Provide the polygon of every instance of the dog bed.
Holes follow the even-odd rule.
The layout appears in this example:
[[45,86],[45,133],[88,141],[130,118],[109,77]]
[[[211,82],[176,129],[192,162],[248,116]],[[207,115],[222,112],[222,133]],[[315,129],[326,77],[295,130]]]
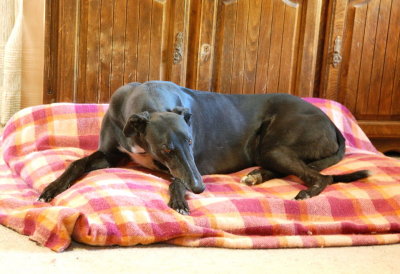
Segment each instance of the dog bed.
[[168,175],[156,172],[131,164],[127,166],[93,171],[84,176],[69,189],[59,195],[50,203],[38,202],[38,197],[45,186],[57,178],[71,162],[96,150],[101,121],[108,107],[104,104],[54,104],[31,107],[20,111],[6,124],[1,141],[0,174],[0,223],[55,251],[64,251],[73,240],[90,245],[105,246],[113,245],[128,246],[161,242],[185,246],[207,246],[231,248],[271,248],[369,245],[399,243],[400,236],[400,161],[384,156],[373,147],[348,110],[338,103],[324,99],[304,98],[328,114],[347,139],[346,154],[342,162],[322,171],[326,174],[337,174],[364,169],[370,170],[373,175],[366,179],[346,184],[341,183],[329,186],[318,196],[304,201],[296,201],[292,198],[305,187],[297,177],[291,176],[281,179],[276,179],[251,187],[239,183],[241,177],[253,169],[251,168],[230,174],[218,174],[203,176],[207,189],[201,194],[188,193],[187,198],[191,211],[190,216],[183,216],[168,207],[170,179]]

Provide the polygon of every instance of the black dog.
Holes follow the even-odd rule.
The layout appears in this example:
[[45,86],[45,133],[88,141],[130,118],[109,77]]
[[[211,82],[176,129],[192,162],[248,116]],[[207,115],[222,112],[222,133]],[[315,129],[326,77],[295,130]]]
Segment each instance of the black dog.
[[364,170],[342,175],[321,175],[319,171],[340,161],[345,152],[345,139],[336,127],[321,110],[299,98],[288,94],[229,95],[191,90],[168,82],[152,81],[141,84],[132,83],[119,88],[112,97],[109,108],[103,120],[98,151],[72,163],[60,177],[45,188],[39,199],[47,202],[71,186],[76,180],[89,171],[115,166],[130,157],[138,163],[148,168],[167,171],[174,177],[170,187],[170,207],[183,214],[189,214],[189,209],[185,197],[186,190],[201,194],[205,188],[201,174],[227,173],[258,165],[260,169],[255,170],[243,178],[242,182],[248,185],[254,185],[274,178],[295,175],[304,181],[308,189],[300,191],[295,199],[299,200],[316,196],[330,184],[337,182],[348,182],[367,177],[369,173]]

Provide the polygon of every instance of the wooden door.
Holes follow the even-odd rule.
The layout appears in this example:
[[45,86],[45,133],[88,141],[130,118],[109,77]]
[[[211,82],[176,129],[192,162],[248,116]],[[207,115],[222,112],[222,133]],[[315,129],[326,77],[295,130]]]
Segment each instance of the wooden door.
[[[400,10],[400,0],[339,0],[333,1],[329,9],[330,14],[326,44],[321,91],[321,96],[327,98],[339,101],[348,107],[359,121],[360,124],[370,138],[383,150],[400,149]],[[336,57],[336,62],[332,61]]]
[[316,68],[318,53],[318,45],[322,22],[321,15],[324,6],[323,1],[317,0],[300,1],[278,0],[201,0],[192,5],[192,14],[197,14],[197,21],[192,23],[190,33],[195,38],[191,40],[191,54],[188,65],[190,72],[187,83],[189,87],[202,90],[210,90],[225,93],[264,93],[281,92],[290,93],[302,96],[313,96],[315,82],[318,78]]
[[142,82],[149,80],[169,80],[185,86],[186,76],[189,2],[184,0],[112,0],[108,1],[94,0],[47,0],[46,9],[46,48],[45,88],[44,101],[48,103],[56,101],[83,102],[107,102],[114,91],[124,83],[136,81]]

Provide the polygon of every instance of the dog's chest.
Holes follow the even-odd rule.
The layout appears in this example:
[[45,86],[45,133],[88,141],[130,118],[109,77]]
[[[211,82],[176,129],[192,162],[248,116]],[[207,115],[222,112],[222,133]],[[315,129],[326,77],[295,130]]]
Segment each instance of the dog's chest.
[[154,161],[152,157],[147,153],[145,153],[144,149],[138,146],[133,146],[130,151],[122,147],[117,148],[121,151],[129,155],[133,161],[142,166],[153,170],[158,170],[158,168],[154,163]]

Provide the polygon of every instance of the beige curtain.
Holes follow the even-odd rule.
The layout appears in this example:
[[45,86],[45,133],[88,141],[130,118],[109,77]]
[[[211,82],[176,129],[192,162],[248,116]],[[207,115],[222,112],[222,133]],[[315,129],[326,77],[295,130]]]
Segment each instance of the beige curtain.
[[21,76],[22,54],[22,28],[23,6],[23,0],[0,0],[0,124],[4,125],[14,113],[20,109],[21,99]]

